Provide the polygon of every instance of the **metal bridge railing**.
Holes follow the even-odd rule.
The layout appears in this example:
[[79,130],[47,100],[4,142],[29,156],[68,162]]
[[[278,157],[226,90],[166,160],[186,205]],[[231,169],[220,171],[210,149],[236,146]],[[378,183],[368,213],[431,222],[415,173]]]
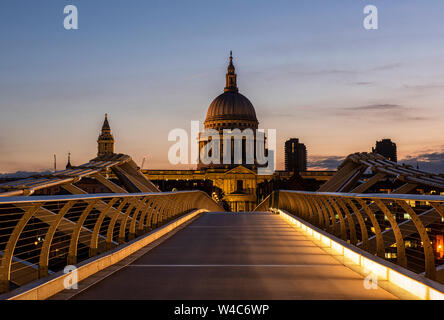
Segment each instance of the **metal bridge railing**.
[[423,273],[428,279],[444,282],[444,196],[413,195],[333,193],[322,192],[284,191],[274,192],[258,205],[255,211],[272,211],[276,209],[285,210],[302,219],[366,251],[406,268],[419,274]]
[[50,196],[10,197],[0,198],[0,293],[12,289],[61,270],[67,265],[72,265],[104,252],[144,234],[172,220],[198,209],[205,209],[209,211],[222,211],[224,210],[205,193],[200,191],[190,191],[188,192],[151,193],[97,194]]

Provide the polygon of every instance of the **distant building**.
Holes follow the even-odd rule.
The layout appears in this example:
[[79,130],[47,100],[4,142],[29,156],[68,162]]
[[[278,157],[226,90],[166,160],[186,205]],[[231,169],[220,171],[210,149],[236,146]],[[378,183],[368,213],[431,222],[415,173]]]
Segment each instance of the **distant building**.
[[98,156],[100,156],[114,153],[114,139],[111,133],[111,131],[107,116],[107,114],[105,114],[105,119],[102,128],[101,133],[98,138]]
[[307,171],[307,152],[306,147],[303,143],[299,143],[299,139],[295,138],[291,138],[285,142],[285,171],[290,172],[303,172]]
[[[265,140],[257,136],[256,132],[259,123],[256,115],[255,108],[248,98],[241,94],[237,86],[237,76],[233,62],[232,54],[230,51],[229,63],[226,75],[226,85],[223,93],[216,97],[210,105],[208,109],[204,123],[205,130],[213,130],[219,132],[219,137],[209,137],[202,133],[199,138],[199,148],[204,152],[209,145],[214,143],[213,139],[218,140],[220,155],[220,159],[219,163],[214,163],[206,164],[200,159],[197,169],[207,169],[214,168],[233,169],[240,165],[251,170],[255,170],[261,166],[256,159],[250,159],[253,161],[247,161],[247,137],[239,133],[242,137],[241,143],[242,153],[241,157],[235,161],[235,148],[234,135],[228,138],[223,136],[227,131],[234,133],[237,129],[241,132],[249,130],[253,136],[253,149],[260,143],[265,147]],[[231,156],[231,163],[229,164],[223,162],[225,152]],[[253,158],[256,153],[254,149]]]
[[376,147],[371,149],[373,153],[377,153],[383,156],[389,160],[395,162],[397,162],[397,148],[396,143],[392,142],[391,139],[382,139],[381,141],[377,141],[376,143]]

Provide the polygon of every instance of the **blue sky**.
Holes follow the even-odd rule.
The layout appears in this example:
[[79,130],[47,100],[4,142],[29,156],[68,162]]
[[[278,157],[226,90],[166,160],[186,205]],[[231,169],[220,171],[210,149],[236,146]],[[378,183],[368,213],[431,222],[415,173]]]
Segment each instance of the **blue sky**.
[[[229,50],[233,50],[240,91],[253,102],[262,128],[276,128],[278,137],[278,165],[282,166],[284,140],[298,136],[307,146],[313,166],[360,151],[370,151],[376,140],[387,137],[397,142],[399,156],[410,161],[425,160],[426,155],[442,155],[444,146],[442,128],[444,89],[444,1],[361,1],[357,0],[263,1],[258,0],[226,1],[106,1],[96,0],[46,1],[1,0],[0,7],[0,172],[23,170],[42,170],[51,168],[54,152],[62,159],[71,151],[74,164],[84,163],[95,156],[97,138],[104,114],[108,112],[116,143],[116,151],[131,155],[140,164],[143,155],[148,155],[147,168],[170,168],[167,157],[169,131],[174,128],[189,128],[189,120],[204,120],[207,106],[222,91]],[[77,5],[79,12],[79,30],[67,31],[63,28],[63,7],[69,4]],[[377,5],[379,12],[379,29],[370,31],[362,27],[363,9],[366,4]]]

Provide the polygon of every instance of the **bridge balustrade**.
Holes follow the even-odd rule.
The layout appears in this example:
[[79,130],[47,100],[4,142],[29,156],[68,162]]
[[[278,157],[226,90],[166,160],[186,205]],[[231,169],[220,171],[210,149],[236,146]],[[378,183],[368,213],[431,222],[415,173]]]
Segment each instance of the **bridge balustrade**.
[[292,191],[282,190],[274,192],[258,205],[255,211],[265,211],[284,210],[341,239],[364,250],[419,274],[424,274],[427,278],[444,283],[444,196],[432,195],[392,194],[370,194]]
[[15,288],[64,269],[68,265],[72,265],[108,251],[186,214],[195,210],[222,211],[224,210],[203,191],[185,191],[187,192],[149,193],[94,194],[53,196],[9,197],[0,198],[0,293]]

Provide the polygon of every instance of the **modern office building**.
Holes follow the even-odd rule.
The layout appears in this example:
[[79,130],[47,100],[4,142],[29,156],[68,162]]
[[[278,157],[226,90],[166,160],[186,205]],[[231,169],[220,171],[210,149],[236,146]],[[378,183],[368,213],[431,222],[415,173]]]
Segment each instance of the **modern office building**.
[[307,150],[305,144],[299,142],[299,139],[295,138],[291,138],[285,142],[285,171],[290,172],[303,172],[307,170]]

